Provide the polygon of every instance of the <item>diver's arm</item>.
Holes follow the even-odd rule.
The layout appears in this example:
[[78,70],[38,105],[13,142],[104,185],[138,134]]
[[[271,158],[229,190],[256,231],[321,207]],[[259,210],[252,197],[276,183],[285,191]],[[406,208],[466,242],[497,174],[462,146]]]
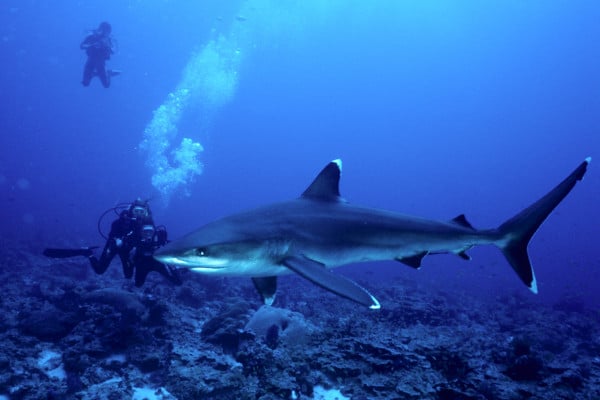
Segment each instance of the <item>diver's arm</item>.
[[88,35],[81,43],[79,48],[85,50],[93,45],[92,44],[93,35]]
[[123,246],[125,241],[128,241],[133,232],[130,226],[130,221],[122,216],[117,219],[111,224],[111,229],[108,236],[108,241],[114,241],[117,247]]
[[168,236],[166,228],[162,225],[157,227],[156,226],[156,231],[154,241],[154,245],[155,249],[156,249],[163,246],[168,243]]

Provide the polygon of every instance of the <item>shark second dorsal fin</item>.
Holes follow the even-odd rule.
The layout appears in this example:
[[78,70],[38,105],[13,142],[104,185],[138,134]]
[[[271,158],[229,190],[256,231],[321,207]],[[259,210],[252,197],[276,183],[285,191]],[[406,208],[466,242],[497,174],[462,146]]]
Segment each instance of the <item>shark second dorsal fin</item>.
[[339,182],[341,174],[342,163],[340,159],[336,159],[327,164],[310,185],[302,194],[302,198],[309,198],[314,200],[329,201],[341,201],[339,189]]
[[457,224],[463,227],[475,230],[475,228],[469,223],[464,214],[462,214],[452,219],[452,222]]

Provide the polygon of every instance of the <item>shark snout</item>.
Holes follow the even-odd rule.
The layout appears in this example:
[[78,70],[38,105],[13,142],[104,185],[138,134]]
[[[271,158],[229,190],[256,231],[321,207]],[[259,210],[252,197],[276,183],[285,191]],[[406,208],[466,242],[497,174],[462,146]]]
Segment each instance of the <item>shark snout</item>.
[[172,248],[168,245],[158,250],[154,254],[154,258],[160,262],[182,268],[209,270],[213,270],[225,268],[228,264],[228,260],[220,258],[208,257],[189,248],[183,249]]

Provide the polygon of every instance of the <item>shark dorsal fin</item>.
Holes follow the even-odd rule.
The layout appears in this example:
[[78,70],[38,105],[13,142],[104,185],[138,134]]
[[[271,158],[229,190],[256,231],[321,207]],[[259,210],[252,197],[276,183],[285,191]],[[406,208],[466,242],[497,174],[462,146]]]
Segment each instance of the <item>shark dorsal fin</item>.
[[310,185],[302,194],[302,198],[309,198],[314,200],[329,201],[335,202],[336,201],[342,201],[339,191],[339,182],[341,174],[342,163],[340,159],[336,159],[327,164]]

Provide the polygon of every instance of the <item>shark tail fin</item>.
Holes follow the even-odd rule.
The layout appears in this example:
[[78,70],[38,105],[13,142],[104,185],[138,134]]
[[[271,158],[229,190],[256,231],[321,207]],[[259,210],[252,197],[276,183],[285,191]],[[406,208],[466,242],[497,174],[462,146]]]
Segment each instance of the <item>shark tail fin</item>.
[[578,181],[582,179],[591,160],[589,156],[565,179],[543,197],[502,224],[498,229],[501,238],[495,243],[501,250],[513,269],[519,277],[529,288],[532,292],[537,293],[537,286],[536,281],[527,250],[529,242],[539,227],[560,202],[568,195]]

